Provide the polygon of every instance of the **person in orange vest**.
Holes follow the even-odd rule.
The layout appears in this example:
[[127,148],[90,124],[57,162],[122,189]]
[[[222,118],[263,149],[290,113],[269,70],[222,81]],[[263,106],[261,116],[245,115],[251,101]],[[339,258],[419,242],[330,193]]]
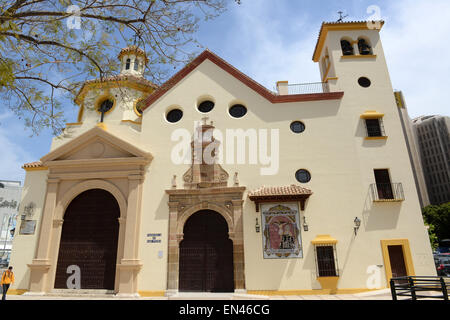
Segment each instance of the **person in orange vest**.
[[9,288],[12,283],[14,283],[14,274],[12,271],[12,266],[10,266],[3,274],[1,278],[1,283],[3,292],[2,296],[2,300],[6,300],[6,295]]

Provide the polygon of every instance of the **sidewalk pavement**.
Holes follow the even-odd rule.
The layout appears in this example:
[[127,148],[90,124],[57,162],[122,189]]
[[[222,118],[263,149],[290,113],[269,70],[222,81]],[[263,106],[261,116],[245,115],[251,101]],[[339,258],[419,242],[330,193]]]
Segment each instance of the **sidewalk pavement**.
[[37,295],[7,295],[7,300],[392,300],[389,288],[380,290],[356,294],[319,295],[289,295],[271,296],[230,293],[181,293],[168,297],[130,297],[118,296],[110,294],[99,294],[71,295],[59,294]]

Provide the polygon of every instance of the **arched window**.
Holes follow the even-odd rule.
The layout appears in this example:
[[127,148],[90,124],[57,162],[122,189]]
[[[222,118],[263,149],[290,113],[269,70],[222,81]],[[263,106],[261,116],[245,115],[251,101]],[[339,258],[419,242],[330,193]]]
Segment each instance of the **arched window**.
[[358,46],[360,55],[371,55],[372,53],[372,49],[368,42],[364,39],[363,38],[359,38],[358,41]]
[[354,50],[352,44],[347,40],[341,40],[341,45],[342,51],[344,56],[353,55],[354,55]]
[[131,59],[127,59],[126,62],[126,64],[125,69],[128,70],[130,69]]
[[137,71],[138,71],[139,65],[139,60],[137,59],[135,59],[134,64],[134,70]]

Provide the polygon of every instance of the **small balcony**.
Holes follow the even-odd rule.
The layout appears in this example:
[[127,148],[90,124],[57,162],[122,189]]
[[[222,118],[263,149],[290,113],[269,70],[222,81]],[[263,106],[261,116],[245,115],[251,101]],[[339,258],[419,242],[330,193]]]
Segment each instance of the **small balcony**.
[[290,84],[286,81],[278,81],[276,88],[276,95],[294,95],[307,94],[311,94],[330,93],[329,84],[326,82],[316,82],[312,83],[294,84]]
[[401,183],[375,183],[370,185],[370,189],[372,200],[375,202],[399,202],[405,200],[404,195],[403,188]]

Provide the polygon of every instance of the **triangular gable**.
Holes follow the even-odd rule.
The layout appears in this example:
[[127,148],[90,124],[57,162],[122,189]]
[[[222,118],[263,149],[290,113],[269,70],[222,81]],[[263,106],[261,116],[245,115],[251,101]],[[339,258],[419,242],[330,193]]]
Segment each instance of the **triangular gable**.
[[51,161],[64,160],[76,151],[81,150],[86,146],[97,141],[104,141],[110,146],[114,147],[118,152],[128,156],[143,158],[150,160],[153,158],[151,154],[114,135],[97,126],[57,148],[41,158],[41,162],[44,164]]
[[341,99],[344,93],[342,92],[321,93],[311,94],[277,95],[270,91],[260,84],[246,75],[212,52],[208,50],[206,50],[198,56],[193,61],[188,64],[158,89],[145,100],[143,110],[147,108],[160,98],[207,59],[240,81],[245,85],[259,94],[266,99],[273,103],[277,103],[298,102],[307,101],[330,100]]

